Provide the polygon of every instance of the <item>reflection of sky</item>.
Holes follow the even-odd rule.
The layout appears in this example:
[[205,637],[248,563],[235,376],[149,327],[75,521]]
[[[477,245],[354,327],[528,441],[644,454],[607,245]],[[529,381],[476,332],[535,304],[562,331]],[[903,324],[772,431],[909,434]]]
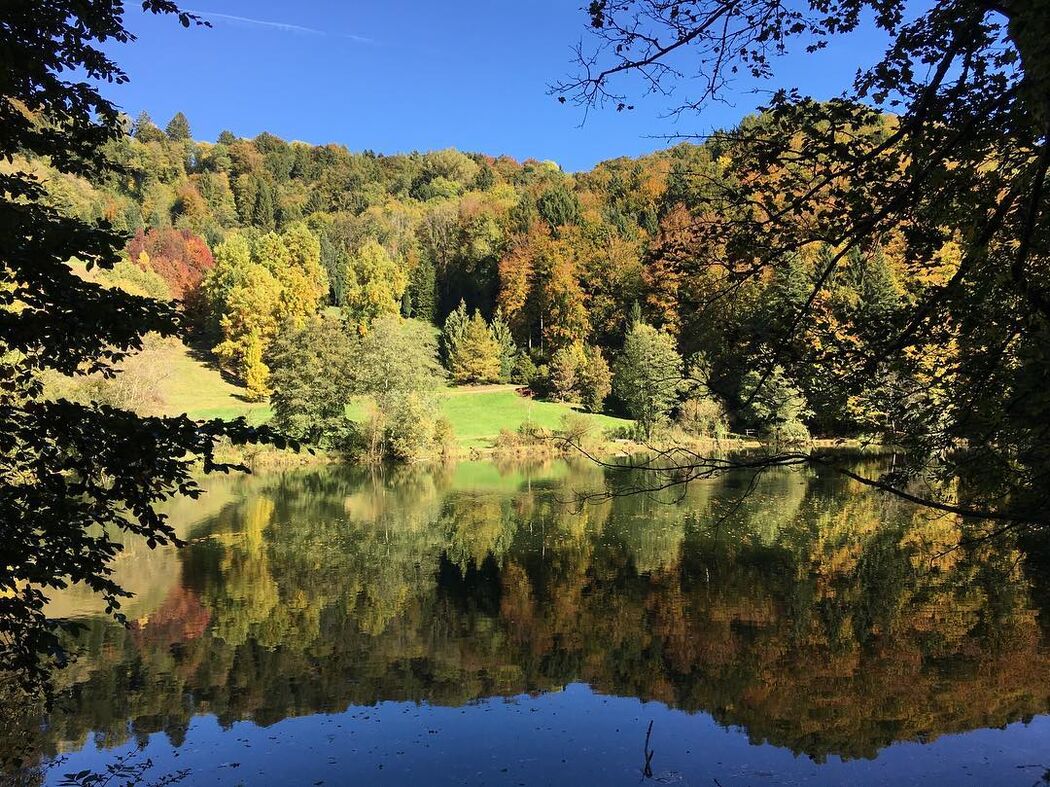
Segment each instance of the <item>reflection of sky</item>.
[[[927,745],[900,742],[883,750],[875,760],[830,760],[822,765],[769,744],[751,745],[744,731],[720,727],[709,715],[674,711],[659,703],[596,695],[582,684],[572,684],[564,692],[505,700],[488,700],[457,708],[386,702],[373,707],[352,707],[343,713],[287,719],[266,728],[242,721],[223,730],[212,715],[195,718],[183,745],[175,750],[162,733],[152,735],[142,756],[153,759],[152,779],[186,767],[190,784],[511,784],[632,785],[640,782],[646,726],[653,720],[652,763],[656,783],[743,785],[760,784],[926,784],[1033,785],[1050,761],[1050,716],[1037,717],[1031,723],[945,736]],[[113,755],[132,750],[100,751],[90,744],[49,773],[48,783],[57,784],[63,774],[83,769],[102,770]]]

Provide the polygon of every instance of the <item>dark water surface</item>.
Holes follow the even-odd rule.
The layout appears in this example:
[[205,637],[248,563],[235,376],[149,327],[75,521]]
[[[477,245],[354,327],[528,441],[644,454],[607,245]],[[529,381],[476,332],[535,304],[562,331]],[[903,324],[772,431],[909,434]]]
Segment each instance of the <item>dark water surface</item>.
[[962,525],[860,490],[853,482],[807,472],[770,472],[738,506],[751,480],[746,474],[692,485],[685,494],[605,497],[582,507],[565,504],[573,493],[622,488],[632,480],[585,463],[526,468],[473,462],[438,470],[312,470],[211,481],[209,495],[170,512],[189,548],[151,550],[133,543],[119,561],[118,580],[138,594],[125,608],[133,624],[126,630],[102,615],[91,596],[74,590],[57,599],[50,612],[84,620],[80,660],[60,676],[60,709],[6,734],[5,748],[28,744],[35,765],[27,780],[57,785],[67,773],[152,760],[148,781],[184,770],[188,784],[636,784],[645,782],[645,739],[651,721],[652,782],[698,785],[797,784],[1037,784],[1050,766],[1049,581],[1011,540],[960,544]]

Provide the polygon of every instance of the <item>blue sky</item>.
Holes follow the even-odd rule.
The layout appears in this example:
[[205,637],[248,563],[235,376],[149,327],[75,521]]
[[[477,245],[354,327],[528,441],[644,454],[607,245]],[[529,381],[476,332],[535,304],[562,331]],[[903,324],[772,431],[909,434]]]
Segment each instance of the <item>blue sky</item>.
[[[667,145],[653,135],[704,132],[733,125],[763,100],[746,79],[734,84],[723,102],[675,122],[663,118],[667,99],[638,100],[635,112],[593,111],[581,128],[582,110],[547,95],[547,85],[571,71],[571,46],[587,34],[583,0],[447,0],[440,2],[413,0],[304,0],[295,4],[273,0],[187,0],[183,6],[212,20],[212,29],[183,29],[174,19],[143,16],[130,2],[127,22],[139,41],[111,50],[131,78],[131,84],[105,87],[108,95],[133,116],[145,108],[162,127],[177,109],[186,112],[196,139],[214,140],[223,128],[249,138],[263,131],[312,143],[340,142],[353,150],[370,149],[385,153],[455,147],[461,150],[554,160],[570,171],[586,169],[599,161],[621,155],[636,155]],[[794,55],[777,62],[777,85],[794,86],[823,99],[847,87],[857,67],[875,61],[886,40],[868,28],[815,55]]]

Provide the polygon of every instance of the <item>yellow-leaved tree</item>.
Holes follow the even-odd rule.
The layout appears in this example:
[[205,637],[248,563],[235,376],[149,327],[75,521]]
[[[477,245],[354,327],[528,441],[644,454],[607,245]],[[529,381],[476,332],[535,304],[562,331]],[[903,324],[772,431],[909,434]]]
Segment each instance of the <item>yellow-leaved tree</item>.
[[376,240],[368,240],[358,248],[355,253],[347,256],[342,273],[344,284],[344,301],[343,310],[348,322],[363,336],[367,332],[372,322],[381,315],[397,315],[400,310],[401,299],[408,284],[407,273]]

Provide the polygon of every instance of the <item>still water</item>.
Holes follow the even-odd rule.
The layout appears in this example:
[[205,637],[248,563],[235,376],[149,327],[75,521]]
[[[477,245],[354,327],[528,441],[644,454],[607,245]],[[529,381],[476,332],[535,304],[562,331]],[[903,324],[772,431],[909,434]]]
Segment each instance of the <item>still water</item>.
[[[62,698],[53,714],[8,732],[31,751],[29,781],[58,785],[68,773],[150,761],[146,782],[180,774],[188,784],[637,784],[646,781],[695,785],[864,784],[1038,784],[1050,769],[1050,584],[1044,577],[1045,558],[1029,557],[1011,540],[973,542],[955,518],[937,518],[829,475],[784,470],[753,479],[741,474],[651,496],[614,494],[638,480],[579,462],[527,467],[470,462],[443,469],[316,469],[211,481],[205,499],[180,503],[169,512],[188,548],[151,550],[131,543],[119,562],[117,579],[137,594],[124,608],[132,623],[126,630],[105,617],[89,595],[73,590],[55,600],[51,613],[82,620],[81,657],[59,679]],[[613,492],[573,506],[574,493]]]

